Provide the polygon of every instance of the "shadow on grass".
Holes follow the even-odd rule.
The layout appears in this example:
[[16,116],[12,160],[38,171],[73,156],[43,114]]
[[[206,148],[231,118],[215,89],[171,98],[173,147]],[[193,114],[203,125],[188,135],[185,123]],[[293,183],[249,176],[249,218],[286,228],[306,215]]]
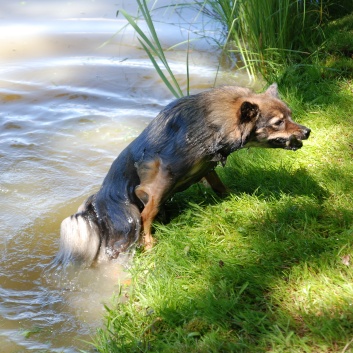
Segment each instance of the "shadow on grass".
[[[156,327],[153,336],[164,335],[167,327],[178,332],[178,346],[168,350],[164,344],[155,347],[156,351],[175,352],[179,351],[198,352],[267,352],[269,342],[276,342],[285,349],[296,345],[302,337],[307,336],[300,344],[308,344],[307,349],[314,346],[329,346],[335,344],[340,347],[350,340],[353,333],[353,310],[349,295],[342,301],[342,296],[334,296],[329,300],[329,304],[308,309],[293,309],[293,303],[284,301],[293,300],[285,290],[293,291],[291,274],[292,268],[306,268],[312,277],[326,269],[337,268],[339,273],[341,264],[338,255],[338,250],[351,242],[352,232],[338,232],[336,228],[327,228],[330,216],[310,198],[305,198],[303,202],[295,202],[290,198],[285,198],[270,208],[264,219],[250,219],[247,224],[242,224],[241,236],[247,244],[245,250],[228,251],[226,243],[223,250],[211,251],[207,254],[207,264],[204,268],[204,275],[207,279],[204,290],[187,293],[183,302],[179,302],[177,308],[166,303],[158,308],[159,323]],[[196,248],[188,255],[198,261],[198,252]],[[353,211],[349,215],[353,220]],[[184,339],[184,346],[179,346]],[[284,294],[281,299],[281,290]],[[192,278],[190,285],[192,289]]]
[[[271,199],[280,199],[284,193],[293,196],[306,196],[315,197],[320,203],[329,196],[329,192],[324,187],[320,186],[305,168],[291,170],[291,164],[277,165],[277,162],[273,163],[273,159],[268,156],[269,152],[259,151],[252,153],[254,156],[247,156],[247,151],[242,151],[235,154],[230,157],[225,168],[218,168],[216,169],[222,180],[229,190],[229,195],[239,195],[244,194],[255,195],[260,199],[264,200]],[[172,199],[167,202],[165,206],[165,212],[167,217],[163,220],[168,222],[190,207],[190,204],[197,204],[202,206],[215,205],[228,198],[220,198],[208,188],[199,183],[194,185],[184,192],[175,194]],[[262,160],[263,167],[258,167]]]

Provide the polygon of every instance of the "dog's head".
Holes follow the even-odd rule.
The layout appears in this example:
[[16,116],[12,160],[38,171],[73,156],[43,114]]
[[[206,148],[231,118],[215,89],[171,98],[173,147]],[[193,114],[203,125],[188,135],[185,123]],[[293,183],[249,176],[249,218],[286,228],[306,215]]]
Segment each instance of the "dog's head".
[[247,136],[245,143],[246,147],[258,147],[281,148],[291,150],[296,150],[302,147],[302,140],[308,139],[311,131],[310,129],[293,121],[291,117],[291,112],[284,102],[279,99],[278,95],[277,84],[272,84],[265,93],[255,96],[253,99],[245,100],[240,107],[241,123],[252,126],[251,130]]

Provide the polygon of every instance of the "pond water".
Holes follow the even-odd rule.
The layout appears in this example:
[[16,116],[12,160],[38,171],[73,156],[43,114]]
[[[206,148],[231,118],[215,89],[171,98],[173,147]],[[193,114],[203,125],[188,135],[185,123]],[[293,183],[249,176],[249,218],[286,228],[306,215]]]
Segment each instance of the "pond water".
[[[114,16],[120,6],[131,12],[137,11],[133,2],[118,0],[54,0],[10,1],[0,0],[2,11],[0,17],[0,164],[0,342],[1,352],[75,352],[91,347],[85,343],[102,323],[104,306],[128,279],[128,273],[116,263],[69,273],[49,273],[45,270],[58,249],[60,221],[75,211],[83,200],[98,189],[112,162],[123,148],[136,137],[161,108],[173,99],[158,77],[130,28],[117,33],[126,23],[123,18]],[[214,85],[219,57],[209,41],[199,40],[193,42],[190,60],[191,91],[196,92]],[[195,37],[191,29],[206,29],[201,16],[195,17],[195,13],[185,11],[182,17],[169,9],[162,9],[157,27],[164,45],[169,47],[186,39],[188,35]],[[181,49],[168,53],[172,67],[185,87],[185,50]],[[247,83],[247,77],[239,75],[232,83]],[[219,73],[217,85],[226,81]]]

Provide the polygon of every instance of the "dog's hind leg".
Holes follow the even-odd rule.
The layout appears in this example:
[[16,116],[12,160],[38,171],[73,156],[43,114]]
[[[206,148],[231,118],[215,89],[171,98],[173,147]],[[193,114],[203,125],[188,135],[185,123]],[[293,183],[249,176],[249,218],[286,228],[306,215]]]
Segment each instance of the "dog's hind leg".
[[169,171],[162,164],[159,159],[150,162],[141,164],[137,169],[140,179],[140,184],[135,189],[136,196],[143,202],[144,206],[141,216],[144,234],[143,243],[145,250],[150,249],[153,245],[154,241],[151,232],[151,227],[152,223],[159,211],[161,204],[164,200],[167,193],[171,185],[171,180]]
[[220,196],[224,196],[228,194],[228,191],[226,187],[221,180],[217,174],[214,170],[212,170],[203,178],[205,178],[207,182],[215,193]]

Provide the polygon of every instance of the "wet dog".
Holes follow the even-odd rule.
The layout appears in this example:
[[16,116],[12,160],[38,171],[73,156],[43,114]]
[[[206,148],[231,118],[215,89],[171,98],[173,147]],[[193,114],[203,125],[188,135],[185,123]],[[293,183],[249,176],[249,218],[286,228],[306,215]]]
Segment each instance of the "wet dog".
[[204,178],[216,193],[223,194],[227,191],[214,170],[218,163],[224,164],[231,153],[244,147],[266,147],[296,150],[302,147],[302,141],[309,137],[310,129],[294,122],[291,118],[291,110],[278,98],[277,84],[272,84],[263,94],[256,94],[247,88],[227,86],[178,99],[166,106],[135,140],[125,148],[113,163],[99,191],[88,198],[75,214],[65,219],[61,225],[60,249],[55,260],[64,263],[72,261],[80,262],[87,266],[108,259],[114,259],[131,248],[134,244],[142,243],[147,250],[152,246],[151,224],[165,201],[175,193],[183,190]]

